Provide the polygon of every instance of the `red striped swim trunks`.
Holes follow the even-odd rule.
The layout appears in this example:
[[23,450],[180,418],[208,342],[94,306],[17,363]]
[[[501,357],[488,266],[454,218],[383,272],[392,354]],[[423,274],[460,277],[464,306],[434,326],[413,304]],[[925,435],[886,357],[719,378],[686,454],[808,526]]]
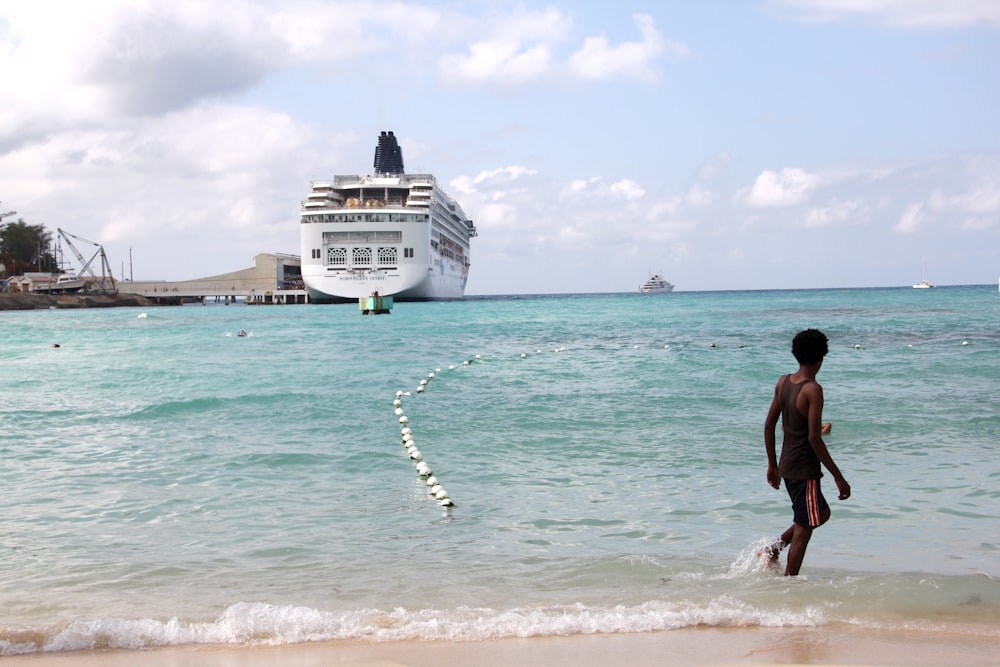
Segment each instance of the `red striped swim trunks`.
[[819,479],[803,480],[784,479],[785,486],[792,502],[794,523],[804,526],[816,527],[822,524],[822,516],[829,507],[821,491]]

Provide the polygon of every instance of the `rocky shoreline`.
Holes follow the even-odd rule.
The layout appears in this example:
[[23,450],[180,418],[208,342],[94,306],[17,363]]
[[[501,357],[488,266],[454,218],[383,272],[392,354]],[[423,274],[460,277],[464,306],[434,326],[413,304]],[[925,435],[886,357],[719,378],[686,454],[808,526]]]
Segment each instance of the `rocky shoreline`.
[[134,294],[92,295],[56,295],[25,293],[0,293],[0,311],[11,310],[58,309],[125,307],[152,307],[162,305],[143,296]]

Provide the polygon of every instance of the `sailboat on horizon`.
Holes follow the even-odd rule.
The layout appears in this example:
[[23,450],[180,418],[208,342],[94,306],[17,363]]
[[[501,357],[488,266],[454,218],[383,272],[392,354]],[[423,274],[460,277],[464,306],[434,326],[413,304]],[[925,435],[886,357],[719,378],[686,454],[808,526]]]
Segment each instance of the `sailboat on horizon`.
[[921,281],[911,286],[916,289],[923,289],[930,288],[934,287],[933,283],[926,279],[925,274],[925,262],[922,263]]

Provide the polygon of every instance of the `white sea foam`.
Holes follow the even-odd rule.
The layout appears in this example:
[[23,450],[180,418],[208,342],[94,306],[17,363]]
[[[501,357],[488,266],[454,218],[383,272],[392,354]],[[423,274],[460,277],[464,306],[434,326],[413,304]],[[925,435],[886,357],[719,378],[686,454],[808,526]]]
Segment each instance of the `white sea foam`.
[[430,640],[467,641],[504,638],[567,635],[646,632],[698,626],[733,627],[808,627],[823,623],[823,616],[808,612],[763,610],[739,601],[723,597],[703,605],[652,601],[632,606],[595,607],[581,604],[564,606],[499,609],[464,607],[448,610],[364,609],[351,612],[334,612],[305,607],[246,603],[233,604],[215,621],[188,624],[175,618],[169,620],[105,618],[76,621],[46,639],[41,646],[28,642],[0,641],[0,655],[110,648],[136,649],[189,644],[246,644],[275,645],[315,641],[351,639],[367,641]]

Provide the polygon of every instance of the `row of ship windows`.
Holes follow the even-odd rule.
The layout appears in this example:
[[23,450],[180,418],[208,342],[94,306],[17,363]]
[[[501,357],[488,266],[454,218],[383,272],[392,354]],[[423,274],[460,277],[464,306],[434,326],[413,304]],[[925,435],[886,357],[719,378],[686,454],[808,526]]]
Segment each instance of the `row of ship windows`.
[[[326,266],[347,266],[348,255],[350,254],[351,264],[356,267],[373,265],[373,260],[377,260],[377,266],[389,267],[397,265],[398,249],[394,247],[380,247],[376,249],[369,247],[355,247],[350,249],[343,247],[328,247],[326,253],[325,262]],[[413,247],[407,247],[402,249],[404,253],[404,258],[411,258],[415,257]],[[321,259],[323,255],[321,249],[312,249],[312,259]]]
[[426,222],[429,216],[425,214],[393,213],[339,213],[335,214],[309,214],[302,216],[302,223],[340,223],[373,222],[411,222],[415,223]]

